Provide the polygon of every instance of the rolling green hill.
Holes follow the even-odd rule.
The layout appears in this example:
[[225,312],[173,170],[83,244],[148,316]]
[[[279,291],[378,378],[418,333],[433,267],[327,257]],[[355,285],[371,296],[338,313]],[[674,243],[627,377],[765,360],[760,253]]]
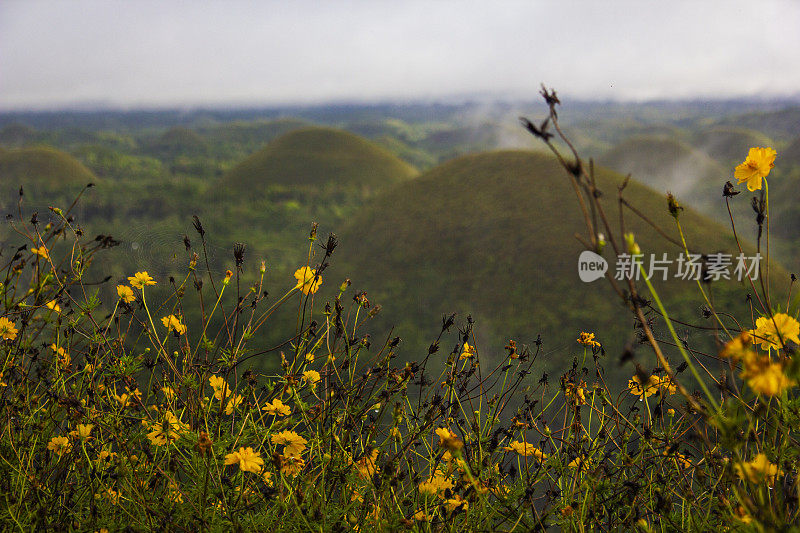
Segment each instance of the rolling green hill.
[[49,147],[37,146],[10,150],[0,154],[0,188],[3,196],[0,204],[4,209],[16,201],[19,187],[24,186],[26,200],[31,205],[36,205],[62,194],[73,194],[89,183],[98,181],[96,176],[71,155]]
[[[501,151],[461,157],[437,167],[416,179],[384,193],[352,219],[343,233],[333,271],[338,275],[351,277],[356,290],[366,290],[372,301],[382,304],[381,325],[397,327],[394,333],[405,339],[406,355],[418,359],[437,334],[441,315],[459,311],[462,322],[469,313],[476,319],[476,331],[487,356],[498,355],[509,338],[530,344],[541,332],[547,349],[559,349],[560,357],[579,351],[574,339],[581,330],[598,332],[615,358],[625,343],[635,337],[630,317],[604,280],[588,284],[579,281],[576,263],[582,248],[573,235],[585,232],[575,196],[563,171],[550,156],[520,151]],[[710,252],[735,249],[724,229],[688,208],[681,217],[693,251]],[[699,311],[702,300],[693,281],[671,280],[659,285],[676,316],[691,323],[704,323]],[[677,233],[663,196],[639,184],[630,183],[625,196],[673,236]],[[644,251],[677,255],[680,250],[629,213],[626,220]],[[621,175],[599,169],[598,186],[606,192],[608,215],[618,217],[613,201]],[[739,301],[744,293],[733,295],[734,283],[715,284],[712,289],[718,302]],[[709,346],[709,339],[695,332],[689,336],[691,344]],[[615,272],[615,260],[607,247],[605,256]],[[656,329],[664,335],[663,322]],[[550,364],[571,363],[571,359]]]
[[377,191],[389,185],[413,178],[416,174],[416,170],[386,150],[354,134],[330,128],[311,127],[293,131],[278,138],[231,169],[222,179],[222,187],[250,195],[274,185],[295,188],[319,187],[329,183],[336,183],[339,187],[350,186]]

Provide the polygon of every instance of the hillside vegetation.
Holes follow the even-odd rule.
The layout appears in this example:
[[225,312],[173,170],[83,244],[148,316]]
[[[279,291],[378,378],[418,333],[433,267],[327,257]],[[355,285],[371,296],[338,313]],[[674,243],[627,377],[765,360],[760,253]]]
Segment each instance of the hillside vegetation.
[[[584,284],[578,278],[577,257],[584,248],[573,236],[582,232],[580,214],[569,182],[553,157],[524,151],[501,151],[462,157],[441,165],[413,181],[386,192],[356,215],[341,235],[341,244],[334,272],[347,273],[358,290],[365,290],[372,301],[382,304],[381,325],[396,325],[395,333],[407,339],[406,348],[413,347],[411,357],[417,357],[435,335],[439,316],[457,311],[462,322],[470,313],[476,322],[475,331],[484,344],[499,354],[508,338],[531,344],[541,332],[547,348],[559,350],[572,344],[576,331],[606,331],[606,349],[619,354],[625,343],[636,338],[628,320],[613,312],[619,304],[605,284]],[[706,252],[735,251],[735,245],[720,226],[691,210],[684,211],[683,224],[692,250]],[[632,181],[625,190],[625,197],[677,239],[675,226],[667,211],[666,197]],[[628,211],[626,225],[634,233],[645,252],[675,256],[681,251]],[[668,301],[682,309],[681,320],[697,322],[701,301],[692,282],[669,280]],[[598,168],[598,186],[604,191],[609,216],[617,217],[615,197],[623,176]],[[713,286],[717,298],[730,304],[732,283]],[[606,256],[613,273],[616,262],[608,246]],[[693,337],[692,342],[707,343],[707,339]]]
[[314,127],[292,131],[270,142],[266,147],[252,155],[233,168],[224,176],[222,185],[234,191],[256,194],[264,187],[272,185],[311,187],[334,183],[344,186],[353,186],[376,190],[413,177],[417,174],[414,169],[386,150],[356,135],[335,129]]

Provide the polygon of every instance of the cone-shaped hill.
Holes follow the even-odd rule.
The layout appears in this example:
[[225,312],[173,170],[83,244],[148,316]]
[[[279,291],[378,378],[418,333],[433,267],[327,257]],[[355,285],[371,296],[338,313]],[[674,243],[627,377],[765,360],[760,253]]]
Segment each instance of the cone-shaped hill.
[[50,147],[37,146],[28,148],[14,149],[0,153],[0,191],[3,195],[0,204],[4,209],[17,201],[17,193],[20,186],[24,187],[26,201],[31,207],[63,194],[74,194],[90,182],[97,182],[96,176],[73,156]]
[[[551,156],[521,151],[500,151],[461,157],[442,164],[414,180],[385,192],[359,213],[340,235],[340,244],[327,277],[336,287],[344,275],[352,279],[354,289],[367,291],[371,301],[383,305],[376,331],[392,326],[405,341],[405,357],[422,359],[430,342],[436,338],[442,315],[458,311],[462,324],[468,313],[476,319],[476,333],[487,355],[499,357],[508,338],[529,344],[541,333],[549,351],[557,348],[560,358],[579,351],[574,341],[580,331],[596,331],[613,357],[618,357],[625,343],[635,337],[630,315],[604,280],[584,284],[578,277],[578,257],[583,249],[574,234],[585,235],[582,216],[567,176]],[[687,208],[681,217],[691,250],[703,253],[734,252],[736,246],[724,228]],[[700,316],[702,299],[694,282],[671,279],[658,285],[674,316],[685,321],[712,326]],[[663,195],[632,181],[624,196],[672,236],[678,235]],[[626,225],[646,253],[668,253],[673,260],[681,250],[631,213],[626,213]],[[619,218],[615,197],[622,175],[598,168],[598,187],[605,192],[606,212],[615,225]],[[714,283],[711,289],[719,306],[744,300],[744,293],[735,282]],[[691,332],[689,342],[709,348],[709,336]],[[612,275],[616,272],[614,251],[608,245],[604,252]],[[648,367],[653,363],[649,352],[641,356]],[[656,321],[659,334],[667,334],[662,322]],[[616,359],[606,367],[616,368]]]
[[723,127],[715,127],[699,132],[694,139],[694,146],[703,151],[722,164],[728,166],[732,164],[737,164],[745,159],[751,147],[764,146],[774,146],[774,141],[768,137],[756,131],[743,128]]
[[342,187],[355,187],[377,191],[385,187],[414,177],[417,173],[415,169],[386,150],[356,135],[336,129],[317,127],[309,127],[292,131],[273,140],[265,147],[231,169],[223,178],[223,188],[250,196],[267,187],[275,185],[290,188],[307,188],[335,184]]

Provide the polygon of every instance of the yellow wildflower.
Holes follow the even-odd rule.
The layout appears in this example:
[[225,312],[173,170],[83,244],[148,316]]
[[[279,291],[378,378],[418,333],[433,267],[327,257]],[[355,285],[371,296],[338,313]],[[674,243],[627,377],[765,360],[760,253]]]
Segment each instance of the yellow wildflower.
[[114,394],[115,399],[120,403],[123,408],[134,405],[136,402],[136,400],[141,401],[141,393],[137,387],[133,392],[127,386],[126,389],[127,392],[120,395]]
[[169,330],[175,331],[179,335],[185,334],[187,329],[185,325],[182,323],[180,318],[173,315],[169,315],[161,319],[163,325]]
[[460,360],[462,360],[474,357],[476,353],[475,351],[475,347],[470,345],[465,342],[462,348],[462,351],[459,357]]
[[578,407],[576,406],[586,405],[587,401],[585,395],[586,384],[585,381],[581,381],[581,383],[576,385],[576,384],[568,381],[565,385],[565,395],[572,405]]
[[281,473],[284,475],[294,476],[300,473],[306,465],[305,461],[298,455],[279,455]]
[[56,436],[51,439],[47,446],[48,450],[53,452],[60,456],[70,452],[72,448],[72,445],[67,436]]
[[425,512],[425,511],[421,509],[416,512],[413,516],[414,520],[422,522],[430,522],[433,518]]
[[57,313],[61,313],[61,309],[56,300],[50,300],[45,304],[47,308],[48,308]]
[[762,187],[762,179],[766,177],[774,166],[774,161],[777,153],[772,147],[752,147],[749,151],[748,155],[745,161],[735,167],[734,176],[740,184],[747,183],[747,188],[751,191],[760,190]]
[[31,248],[31,250],[30,251],[36,255],[46,260],[49,259],[49,253],[46,247],[42,244],[40,247],[36,248],[37,247]]
[[741,377],[746,380],[748,385],[755,393],[770,396],[778,395],[785,389],[796,383],[786,375],[784,371],[784,364],[776,362],[770,362],[768,357],[760,357],[755,354],[749,359],[745,360],[744,364],[745,368],[741,374]]
[[54,342],[50,347],[55,353],[58,358],[58,361],[61,366],[65,368],[70,364],[71,360],[70,356],[63,347],[58,347]]
[[531,456],[535,457],[537,460],[542,461],[546,459],[547,455],[530,443],[518,441],[511,441],[508,446],[503,448],[507,451],[514,451],[519,454],[526,457]]
[[272,434],[271,441],[273,445],[284,445],[284,455],[289,456],[299,457],[303,450],[305,450],[307,442],[303,437],[292,431],[286,430],[273,435]]
[[456,494],[451,499],[446,499],[444,503],[447,507],[448,511],[452,512],[457,509],[462,511],[466,511],[469,507],[469,503],[460,496]]
[[224,463],[226,465],[238,464],[241,471],[247,471],[255,473],[259,473],[263,467],[264,463],[259,452],[254,451],[252,447],[240,447],[238,451],[226,455]]
[[120,495],[119,492],[109,487],[105,492],[97,493],[96,496],[98,498],[102,498],[106,499],[113,504],[116,505],[118,504]]
[[366,479],[370,478],[380,470],[376,463],[379,450],[376,448],[371,451],[370,455],[365,455],[360,459],[354,463],[357,471],[362,478]]
[[628,388],[631,394],[639,396],[650,396],[658,392],[661,381],[656,375],[650,375],[644,387],[638,375],[634,375],[628,383]]
[[188,424],[181,422],[171,411],[165,411],[163,421],[157,422],[150,426],[151,431],[146,435],[153,445],[162,446],[175,441],[179,439],[181,432],[188,431]]
[[442,471],[437,470],[434,475],[427,480],[419,484],[419,490],[421,493],[433,495],[439,494],[448,489],[452,489],[454,485],[452,481],[441,472]]
[[240,405],[243,400],[242,396],[237,394],[233,394],[230,399],[227,403],[225,409],[225,415],[231,415],[236,408]]
[[161,390],[164,395],[166,400],[170,402],[175,400],[177,396],[176,392],[172,387],[168,386],[163,386],[162,385]]
[[770,349],[780,350],[788,340],[796,344],[800,344],[800,323],[795,319],[784,313],[777,313],[772,318],[768,317],[759,317],[756,321],[756,329],[751,334],[755,343],[761,344],[763,349]]
[[284,404],[281,400],[276,398],[272,403],[268,403],[261,409],[269,414],[277,416],[289,416],[291,412],[290,407]]
[[295,288],[299,289],[306,295],[310,293],[312,294],[316,293],[322,281],[321,277],[316,276],[316,271],[307,266],[305,266],[295,271],[294,276],[297,280],[297,284]]
[[214,396],[217,400],[222,401],[230,392],[228,384],[225,382],[224,378],[215,375],[209,376],[209,382],[211,386],[214,390]]
[[435,434],[439,436],[439,446],[445,448],[451,452],[457,452],[463,448],[463,443],[457,436],[457,435],[448,428],[440,428],[435,430]]
[[124,285],[117,285],[117,292],[118,296],[122,301],[126,303],[130,303],[135,302],[136,298],[133,291],[131,287]]
[[734,360],[735,362],[748,357],[752,354],[753,338],[749,331],[744,331],[732,340],[728,341],[720,352],[720,356]]
[[0,317],[0,337],[6,340],[13,340],[16,338],[18,331],[15,326],[14,322],[5,317]]
[[602,346],[598,341],[594,340],[595,338],[595,333],[581,332],[578,338],[577,337],[577,342],[585,346],[594,348],[594,347],[598,348]]
[[742,479],[746,479],[754,483],[760,483],[765,482],[770,485],[774,485],[775,477],[783,474],[775,464],[771,463],[763,453],[759,453],[752,461],[734,465],[738,476]]
[[302,373],[303,380],[307,383],[313,388],[317,385],[315,384],[322,379],[318,371],[312,370],[307,370]]
[[132,287],[138,289],[143,289],[144,286],[149,285],[155,285],[156,283],[153,279],[146,271],[141,272],[137,272],[133,277],[127,277]]
[[71,431],[70,434],[71,436],[79,438],[79,440],[84,441],[91,439],[90,433],[94,427],[94,424],[78,424],[75,430]]
[[667,376],[664,377],[659,379],[659,387],[663,395],[669,395],[677,393],[677,385],[674,380]]

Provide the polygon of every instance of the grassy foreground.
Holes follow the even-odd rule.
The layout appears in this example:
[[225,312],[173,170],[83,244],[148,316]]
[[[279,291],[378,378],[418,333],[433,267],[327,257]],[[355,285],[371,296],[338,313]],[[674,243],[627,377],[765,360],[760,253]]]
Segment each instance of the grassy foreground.
[[[116,244],[112,237],[84,235],[68,210],[52,209],[57,220],[46,225],[21,215],[12,221],[19,247],[3,249],[0,324],[0,518],[6,530],[111,531],[369,531],[397,530],[444,531],[630,530],[651,531],[774,531],[790,529],[798,519],[797,442],[800,325],[791,299],[777,302],[763,277],[751,275],[741,294],[749,293],[750,314],[733,316],[706,297],[706,313],[717,321],[718,367],[702,366],[696,354],[685,349],[661,297],[643,271],[640,282],[609,280],[620,301],[619,313],[632,315],[643,335],[627,387],[620,391],[605,380],[604,332],[574,332],[579,355],[563,376],[532,376],[542,356],[538,342],[528,347],[508,339],[504,358],[494,367],[483,362],[471,321],[445,317],[425,359],[397,366],[392,362],[401,339],[368,327],[377,310],[365,295],[326,275],[337,244],[335,236],[320,240],[312,229],[306,262],[283,287],[265,287],[266,264],[245,262],[243,247],[235,246],[228,273],[215,278],[204,269],[205,228],[194,220],[203,248],[194,251],[187,243],[185,277],[155,280],[143,270],[118,281],[116,301],[99,301],[97,286],[103,274],[92,270],[94,258]],[[641,253],[636,236],[614,226],[600,204],[592,169],[575,154],[563,155],[551,141],[559,134],[556,93],[544,91],[552,115],[543,124],[526,123],[527,129],[556,152],[586,214],[585,247]],[[769,252],[769,174],[775,153],[755,148],[734,172],[741,185],[762,193],[763,203],[755,205],[767,260]],[[297,310],[296,326],[275,346],[252,345],[251,340],[283,305]],[[259,357],[281,361],[279,373],[263,376],[248,368]],[[314,297],[322,283],[342,286],[329,302]],[[655,320],[667,326],[673,343],[656,340],[651,328]],[[152,285],[169,286],[171,296],[154,302],[149,295]],[[199,310],[202,321],[195,331],[183,320],[188,309]],[[666,206],[680,230],[681,207],[671,198]],[[724,188],[727,202],[738,193],[730,183]],[[644,315],[645,300],[660,313]]]

